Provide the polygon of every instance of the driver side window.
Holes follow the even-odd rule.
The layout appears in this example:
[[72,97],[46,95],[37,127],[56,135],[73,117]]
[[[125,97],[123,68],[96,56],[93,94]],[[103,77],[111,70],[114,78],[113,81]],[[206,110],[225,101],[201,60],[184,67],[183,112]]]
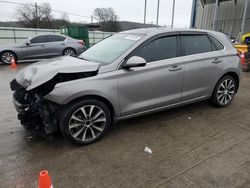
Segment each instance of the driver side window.
[[48,42],[48,37],[46,35],[43,35],[35,37],[30,40],[31,43],[43,43]]
[[177,36],[166,36],[168,37],[163,37],[156,39],[141,47],[139,47],[139,48],[133,55],[141,57],[145,59],[147,63],[148,62],[152,62],[166,59],[173,58],[178,56],[177,45]]

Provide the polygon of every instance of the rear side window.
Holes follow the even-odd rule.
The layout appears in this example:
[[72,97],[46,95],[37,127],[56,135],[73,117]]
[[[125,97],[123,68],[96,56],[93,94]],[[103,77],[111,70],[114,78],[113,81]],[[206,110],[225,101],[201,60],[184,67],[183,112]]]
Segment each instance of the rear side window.
[[133,55],[142,57],[143,58],[147,61],[145,62],[150,62],[162,60],[172,58],[177,57],[177,37],[175,36],[169,36],[167,37],[162,37],[152,41],[149,43],[141,47],[140,46]]
[[55,42],[64,41],[66,38],[62,36],[56,35],[51,35],[47,36],[49,37],[49,42]]
[[210,35],[209,36],[209,37],[212,43],[212,47],[213,51],[216,51],[224,49],[224,46],[216,39]]
[[41,35],[36,37],[35,37],[30,40],[32,44],[33,43],[43,43],[48,42],[48,36],[46,35]]
[[212,50],[212,46],[210,41],[207,35],[184,35],[180,38],[182,38],[182,54],[185,55],[199,54],[200,53],[211,52]]

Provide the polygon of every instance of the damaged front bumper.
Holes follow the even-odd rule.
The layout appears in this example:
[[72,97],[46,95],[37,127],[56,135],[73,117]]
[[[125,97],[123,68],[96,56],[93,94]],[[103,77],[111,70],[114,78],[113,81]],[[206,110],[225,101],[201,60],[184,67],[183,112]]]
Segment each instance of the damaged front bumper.
[[58,129],[58,118],[56,112],[58,108],[58,105],[51,102],[39,96],[39,94],[34,91],[27,91],[14,80],[11,83],[11,90],[13,90],[14,91],[13,96],[13,101],[15,108],[18,113],[18,120],[19,118],[21,124],[27,129],[34,132],[44,135],[44,136],[49,135],[57,131]]

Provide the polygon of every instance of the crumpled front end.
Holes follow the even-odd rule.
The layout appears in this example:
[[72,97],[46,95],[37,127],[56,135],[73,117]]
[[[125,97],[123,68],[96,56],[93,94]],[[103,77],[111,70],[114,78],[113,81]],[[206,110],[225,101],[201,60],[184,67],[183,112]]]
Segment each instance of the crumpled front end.
[[41,97],[41,93],[35,90],[29,91],[28,91],[16,82],[14,79],[11,83],[11,88],[14,92],[13,95],[13,102],[16,109],[18,113],[18,118],[23,126],[27,129],[31,131],[33,131],[43,135],[48,135],[58,130],[58,118],[56,112],[58,108],[58,105],[54,104],[51,102]]
[[15,107],[18,113],[18,118],[23,126],[29,130],[41,133],[44,135],[48,135],[58,130],[58,116],[61,106],[50,101],[45,98],[55,87],[58,83],[67,82],[74,80],[81,79],[97,75],[100,66],[99,63],[90,62],[76,58],[68,57],[63,57],[61,58],[54,59],[47,61],[39,62],[26,67],[24,69],[20,70],[16,77],[10,84],[11,90],[14,91],[13,95],[13,99]]

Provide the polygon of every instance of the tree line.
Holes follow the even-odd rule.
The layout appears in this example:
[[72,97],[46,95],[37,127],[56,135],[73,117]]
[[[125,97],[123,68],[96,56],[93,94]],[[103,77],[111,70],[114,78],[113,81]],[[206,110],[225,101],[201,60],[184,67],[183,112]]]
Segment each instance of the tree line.
[[[53,12],[50,4],[48,3],[42,3],[38,5],[31,4],[27,3],[18,7],[16,10],[16,18],[20,24],[21,23],[24,27],[35,28],[59,28],[63,26],[71,24],[69,17],[66,13],[62,13],[61,18],[55,18],[52,13]],[[101,27],[98,29],[105,31],[119,31],[117,22],[119,18],[115,11],[110,7],[107,8],[96,8],[93,13],[93,17],[99,25]]]

